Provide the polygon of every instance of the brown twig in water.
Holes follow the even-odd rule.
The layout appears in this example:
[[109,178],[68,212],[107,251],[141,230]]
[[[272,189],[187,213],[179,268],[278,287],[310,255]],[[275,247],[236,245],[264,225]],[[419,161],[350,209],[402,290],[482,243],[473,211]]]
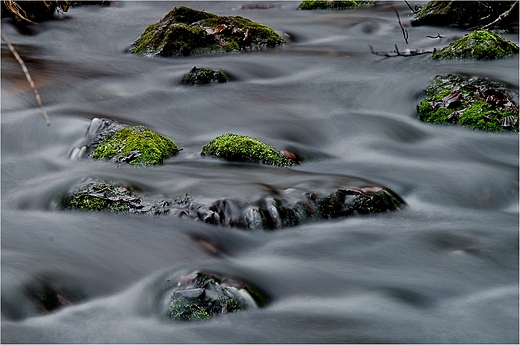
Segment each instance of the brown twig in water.
[[400,20],[400,17],[398,11],[392,6],[397,16],[399,25],[400,25],[403,35],[404,39],[406,43],[407,45],[408,43],[408,34],[407,30],[405,30]]
[[411,11],[415,14],[417,14],[419,11],[420,13],[421,7],[416,5],[415,8],[412,8],[410,4],[405,0],[404,1]]
[[14,48],[14,47],[3,33],[4,32],[0,32],[2,40],[6,43],[9,49],[16,59],[20,65],[35,95],[38,104],[42,112],[46,122],[47,126],[50,126],[50,120],[48,115],[43,106],[40,96],[36,87],[25,64],[19,55]]
[[434,39],[437,38],[445,38],[445,36],[441,36],[438,32],[437,36],[433,36],[427,35],[426,37]]
[[393,57],[401,56],[402,57],[409,57],[421,55],[431,54],[436,52],[435,48],[431,51],[408,50],[404,53],[400,51],[399,50],[396,44],[395,46],[395,51],[389,52],[384,52],[374,51],[372,46],[370,44],[369,46],[371,50],[371,53],[379,56],[383,56],[388,58]]
[[479,27],[479,29],[483,30],[488,29],[501,22],[504,18],[508,17],[511,12],[516,5],[517,5],[519,1],[517,0],[510,6],[509,10],[508,10],[498,16],[499,17],[492,22],[486,25]]

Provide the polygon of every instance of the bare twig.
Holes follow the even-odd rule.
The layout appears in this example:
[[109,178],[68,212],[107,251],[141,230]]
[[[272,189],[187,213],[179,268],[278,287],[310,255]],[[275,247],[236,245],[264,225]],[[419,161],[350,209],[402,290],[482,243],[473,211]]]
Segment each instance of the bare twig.
[[426,37],[434,39],[437,38],[445,38],[445,36],[441,36],[438,32],[437,36],[431,36],[427,35]]
[[0,32],[2,38],[7,45],[9,49],[16,59],[20,65],[35,95],[38,104],[42,112],[46,122],[47,126],[50,126],[50,120],[48,115],[44,108],[39,94],[37,89],[27,68],[24,62],[16,51],[14,47],[3,33],[4,32]]
[[404,1],[411,11],[415,14],[417,14],[419,11],[420,13],[421,7],[416,5],[413,9],[410,4],[405,0]]
[[408,34],[407,30],[405,30],[400,20],[400,17],[398,11],[392,6],[397,16],[399,25],[400,25],[403,35],[404,39],[406,43],[407,45],[408,43]]
[[370,44],[369,46],[372,54],[380,56],[383,56],[388,58],[401,56],[402,57],[411,57],[421,55],[431,54],[436,52],[436,51],[435,47],[432,51],[424,50],[411,50],[407,49],[407,50],[403,52],[399,50],[399,49],[396,44],[395,46],[395,50],[390,52],[384,52],[374,51],[372,46]]
[[516,0],[507,11],[501,14],[492,22],[486,25],[480,27],[479,29],[488,29],[498,24],[507,17],[508,17],[511,12],[513,9],[519,2],[520,1]]

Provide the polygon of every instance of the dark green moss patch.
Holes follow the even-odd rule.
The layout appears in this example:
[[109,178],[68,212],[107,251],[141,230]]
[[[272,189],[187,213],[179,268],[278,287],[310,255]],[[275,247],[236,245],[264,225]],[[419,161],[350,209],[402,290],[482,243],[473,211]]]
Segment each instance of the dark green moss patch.
[[369,4],[373,4],[373,1],[366,1],[344,0],[305,0],[300,3],[298,8],[302,10],[328,9],[344,9],[353,8]]
[[[411,23],[413,26],[426,25],[431,25],[444,26],[449,25],[470,28],[487,25],[495,21],[501,15],[510,10],[514,2],[510,1],[430,1],[425,5],[421,9]],[[518,5],[514,5],[517,7],[512,9],[507,16],[504,16],[502,20],[496,22],[495,26],[504,29],[510,29],[518,19]]]
[[213,70],[206,68],[193,67],[189,73],[183,78],[182,83],[191,85],[198,84],[221,83],[228,82],[228,78],[222,70]]
[[129,52],[140,55],[155,56],[181,56],[248,51],[274,47],[283,44],[284,40],[273,30],[266,26],[238,16],[218,16],[204,11],[200,11],[183,6],[179,6],[170,11],[160,22],[150,25],[145,31],[134,43]]
[[[176,289],[173,291],[169,304],[168,317],[183,321],[204,320],[220,314],[234,313],[247,309],[257,307],[254,296],[261,296],[266,299],[262,292],[243,283],[235,280],[223,278],[213,274],[198,272],[194,272],[181,278]],[[248,291],[254,291],[253,297]]]
[[136,165],[151,165],[162,164],[164,159],[176,154],[179,150],[176,144],[170,139],[162,135],[156,133],[143,126],[120,126],[122,127],[110,134],[101,142],[97,146],[93,152],[92,158],[97,159],[111,160],[118,163],[123,162]]
[[460,74],[444,74],[436,77],[426,90],[426,97],[417,107],[420,119],[426,122],[441,124],[446,123],[458,124],[466,127],[488,131],[519,131],[519,113],[518,106],[514,100],[515,92],[503,84],[479,78],[473,78]]
[[204,156],[213,156],[219,158],[223,158],[231,161],[254,162],[261,162],[259,163],[281,166],[289,166],[294,165],[294,162],[272,147],[256,139],[241,135],[227,133],[214,139],[202,147],[200,154]]
[[443,59],[466,59],[489,60],[509,57],[518,53],[518,46],[495,33],[485,30],[476,30],[457,40],[441,50],[434,53],[430,58],[434,60]]

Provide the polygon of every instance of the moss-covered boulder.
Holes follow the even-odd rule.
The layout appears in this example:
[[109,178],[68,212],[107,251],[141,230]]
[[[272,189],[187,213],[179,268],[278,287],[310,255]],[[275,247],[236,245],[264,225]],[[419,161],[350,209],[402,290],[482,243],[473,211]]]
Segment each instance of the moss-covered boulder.
[[507,40],[495,33],[485,30],[475,30],[450,44],[446,47],[432,54],[431,59],[435,60],[444,59],[465,59],[488,60],[510,57],[518,53],[519,49],[517,45]]
[[284,40],[271,28],[239,16],[219,16],[203,11],[192,9],[184,6],[180,6],[172,9],[160,22],[150,25],[134,43],[129,52],[140,55],[169,57],[174,56],[202,55],[209,54],[248,51],[274,47],[283,44]]
[[228,78],[222,70],[212,70],[208,68],[203,68],[194,66],[186,76],[182,79],[182,83],[190,85],[199,84],[222,83],[228,82]]
[[170,205],[174,200],[170,202],[160,199],[148,199],[138,196],[128,187],[118,184],[101,180],[89,179],[75,187],[60,198],[59,203],[62,209],[73,209],[87,211],[109,211],[119,213],[152,214],[150,215],[167,214],[170,210]]
[[92,144],[88,146],[88,155],[94,159],[105,160],[109,160],[115,163],[126,163],[134,165],[153,165],[162,164],[164,159],[171,157],[179,151],[178,147],[170,138],[154,132],[143,126],[130,126],[113,121],[105,120],[100,126]]
[[229,133],[220,136],[214,139],[202,147],[200,154],[204,156],[213,156],[219,158],[223,158],[231,161],[252,162],[259,162],[264,164],[282,166],[291,166],[295,164],[293,160],[290,159],[283,154],[272,147],[256,139],[241,135]]
[[[436,1],[431,1],[424,5],[411,22],[412,26],[429,25],[444,26],[449,25],[469,28],[487,25],[493,22],[501,15],[508,12],[508,16],[503,16],[502,20],[498,21],[495,26],[503,28],[509,28],[511,24],[518,21],[518,5],[511,1]],[[516,7],[512,8],[513,4]]]
[[169,303],[168,316],[177,320],[186,321],[211,319],[214,316],[221,314],[233,313],[248,309],[252,309],[262,305],[266,299],[263,293],[257,289],[236,280],[225,278],[213,274],[196,271],[181,278],[172,294]]
[[372,0],[363,1],[355,0],[303,0],[300,4],[298,8],[302,10],[330,9],[344,9],[353,8],[369,4],[373,4]]
[[484,79],[458,74],[444,74],[436,77],[426,89],[426,97],[417,107],[420,119],[426,122],[441,124],[448,123],[457,124],[471,128],[487,131],[519,131],[519,109],[513,98],[518,97],[517,91],[509,89],[506,85]]

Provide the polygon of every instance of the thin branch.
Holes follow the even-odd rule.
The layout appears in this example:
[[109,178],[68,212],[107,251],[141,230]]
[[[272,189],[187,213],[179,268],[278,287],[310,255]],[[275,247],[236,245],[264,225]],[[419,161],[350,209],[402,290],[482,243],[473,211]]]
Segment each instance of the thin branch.
[[392,6],[397,16],[399,25],[400,25],[403,35],[404,39],[406,43],[407,45],[408,43],[408,34],[407,30],[405,30],[400,20],[400,17],[398,11]]
[[488,29],[498,24],[507,17],[508,17],[513,9],[519,2],[519,0],[516,0],[507,11],[499,15],[497,19],[490,23],[479,28],[482,29]]
[[437,36],[433,36],[427,35],[426,37],[434,39],[437,38],[445,38],[445,36],[441,36],[438,32]]
[[40,96],[36,87],[33,81],[25,64],[19,55],[16,51],[14,47],[3,33],[4,32],[0,32],[2,38],[20,65],[35,95],[38,104],[42,112],[46,122],[47,126],[50,126],[50,120],[48,115],[43,106]]
[[402,57],[411,57],[421,55],[431,54],[436,52],[436,51],[435,47],[432,51],[424,50],[411,50],[407,49],[405,52],[400,51],[397,45],[395,45],[395,50],[390,52],[384,52],[374,51],[373,47],[370,44],[369,46],[372,54],[389,58],[401,56]]
[[404,1],[411,11],[415,14],[417,14],[419,11],[420,13],[421,7],[416,5],[415,8],[412,8],[410,4],[405,0]]

